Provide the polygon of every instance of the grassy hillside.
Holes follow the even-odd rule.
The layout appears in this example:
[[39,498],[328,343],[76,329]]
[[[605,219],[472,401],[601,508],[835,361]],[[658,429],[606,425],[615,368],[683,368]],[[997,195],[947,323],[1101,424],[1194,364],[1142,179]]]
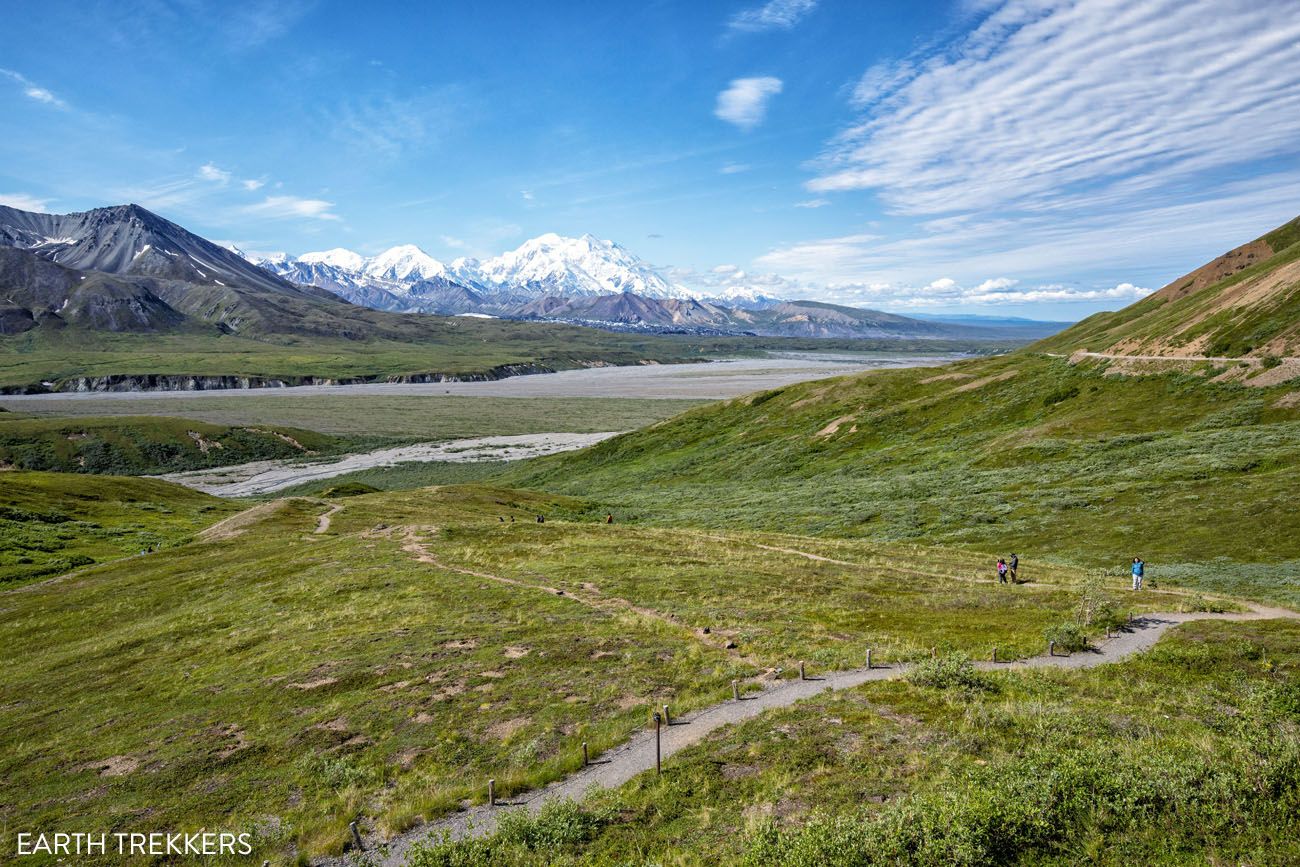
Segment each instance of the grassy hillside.
[[0,472],[0,587],[57,575],[96,563],[134,556],[147,549],[160,550],[185,542],[198,531],[236,510],[234,506],[216,498],[159,481],[104,477],[87,478],[63,474],[12,472]]
[[1286,357],[1300,355],[1300,217],[1266,235],[1227,253],[1204,266],[1176,280],[1144,300],[1119,311],[1097,314],[1076,326],[1035,345],[1038,350],[1068,353],[1078,349],[1122,354],[1195,355],[1219,357],[1262,356]]
[[[0,721],[0,824],[6,827],[128,827],[146,813],[153,828],[256,830],[259,859],[340,851],[358,814],[367,835],[387,834],[481,797],[485,778],[494,776],[503,795],[553,779],[578,765],[581,740],[601,752],[641,726],[650,706],[698,707],[730,695],[729,681],[765,678],[801,659],[816,668],[856,664],[869,644],[883,661],[929,656],[929,647],[984,655],[993,641],[1007,652],[1039,650],[1046,628],[1070,619],[1085,591],[1123,611],[1131,604],[1166,610],[1186,601],[1156,592],[1137,601],[1116,592],[1121,585],[1067,568],[1033,567],[1034,584],[1001,588],[987,579],[987,554],[752,534],[718,534],[598,523],[581,502],[482,487],[358,496],[328,504],[302,499],[270,503],[228,519],[168,555],[88,568],[59,583],[0,595],[0,646],[26,649],[0,668]],[[833,555],[841,563],[812,560],[799,552]]]
[[1082,672],[1043,671],[1030,676],[986,675],[964,689],[887,682],[826,694],[726,730],[672,758],[661,778],[646,774],[616,792],[598,794],[578,808],[560,806],[531,821],[518,817],[489,840],[430,847],[411,866],[489,863],[503,867],[661,863],[809,867],[852,864],[975,865],[1290,864],[1300,860],[1296,818],[1300,805],[1300,749],[1294,733],[1300,707],[1300,626],[1275,621],[1255,624],[1194,623],[1183,627],[1152,651],[1129,662]]
[[1022,557],[1059,559],[1090,567],[1119,567],[1137,553],[1149,560],[1158,575],[1300,603],[1294,560],[1300,513],[1293,509],[1295,468],[1300,461],[1300,413],[1292,386],[1253,387],[1208,381],[1215,369],[1144,376],[1111,375],[1104,359],[1079,364],[1024,351],[1010,356],[963,362],[943,368],[884,371],[793,386],[705,407],[592,448],[531,463],[505,476],[511,483],[588,497],[629,518],[658,524],[681,523],[717,528],[742,527],[884,541],[926,542],[1019,553]]
[[270,458],[300,458],[336,451],[350,442],[335,437],[290,427],[237,427],[177,418],[141,416],[73,418],[32,418],[9,412],[0,413],[0,465],[29,470],[128,475],[144,475],[220,466]]

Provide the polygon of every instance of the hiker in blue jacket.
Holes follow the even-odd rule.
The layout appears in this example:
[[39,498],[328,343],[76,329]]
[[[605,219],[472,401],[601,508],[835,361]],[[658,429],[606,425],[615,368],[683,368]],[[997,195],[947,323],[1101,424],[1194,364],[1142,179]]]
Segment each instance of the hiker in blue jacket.
[[1132,591],[1138,591],[1142,589],[1144,574],[1144,561],[1139,557],[1134,557],[1131,570],[1132,578]]

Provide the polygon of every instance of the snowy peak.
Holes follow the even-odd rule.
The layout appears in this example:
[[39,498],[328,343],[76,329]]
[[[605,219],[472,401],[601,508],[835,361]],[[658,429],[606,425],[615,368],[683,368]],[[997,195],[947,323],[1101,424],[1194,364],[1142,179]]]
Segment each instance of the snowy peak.
[[389,249],[369,260],[363,268],[357,267],[352,270],[363,270],[366,275],[379,279],[396,281],[425,280],[446,277],[448,273],[446,266],[415,245],[401,245]]
[[515,250],[480,263],[480,273],[484,282],[501,286],[513,286],[535,296],[553,295],[579,297],[630,292],[650,298],[688,298],[694,295],[684,287],[671,284],[644,262],[612,241],[602,240],[588,234],[575,238],[548,233],[527,241]]
[[298,260],[305,263],[326,265],[347,271],[359,272],[365,267],[368,260],[359,254],[344,248],[334,248],[328,251],[304,253]]

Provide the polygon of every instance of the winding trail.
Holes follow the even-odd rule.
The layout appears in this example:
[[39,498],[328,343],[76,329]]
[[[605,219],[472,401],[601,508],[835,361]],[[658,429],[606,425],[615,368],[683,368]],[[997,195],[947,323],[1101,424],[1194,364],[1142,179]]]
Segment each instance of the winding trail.
[[325,534],[330,529],[332,517],[345,507],[341,504],[337,504],[332,506],[329,510],[317,517],[317,524],[312,534],[318,535]]
[[[536,811],[552,800],[580,800],[591,788],[612,789],[655,767],[655,734],[648,728],[622,745],[594,758],[589,766],[543,788],[518,795],[493,807],[476,806],[416,827],[379,845],[367,844],[370,863],[387,867],[401,867],[415,844],[444,836],[454,840],[488,835],[496,829],[500,815],[513,810]],[[807,679],[750,681],[760,687],[737,700],[731,699],[677,718],[662,730],[661,756],[665,759],[698,742],[717,729],[755,717],[770,709],[785,707],[830,690],[852,688],[868,682],[894,679],[905,675],[912,664],[902,663],[818,674],[812,671]],[[1068,655],[1040,656],[1015,661],[974,663],[979,670],[1017,671],[1040,668],[1082,669],[1117,662],[1150,648],[1171,628],[1188,621],[1214,619],[1233,621],[1276,619],[1300,619],[1300,612],[1239,601],[1249,611],[1229,613],[1156,613],[1138,617],[1116,635],[1088,650]],[[535,590],[559,594],[561,590],[441,563],[420,540],[416,528],[406,528],[403,549],[417,555],[417,559],[452,571]],[[613,597],[568,594],[574,601],[604,610],[625,610],[681,627],[665,615]],[[779,552],[848,565],[859,565],[792,549],[758,545]],[[351,864],[350,855],[316,862],[335,867]],[[688,630],[697,641],[705,638]]]
[[575,602],[612,615],[628,615],[666,625],[688,639],[725,652],[735,660],[759,668],[763,667],[759,661],[727,645],[733,644],[725,629],[706,634],[688,626],[672,616],[618,597],[603,594],[593,584],[584,584],[582,591],[568,590],[457,566],[438,559],[420,538],[420,532],[437,532],[435,527],[406,527],[394,529],[403,531],[402,550],[415,556],[417,562],[427,563],[441,569],[486,580],[567,598]]

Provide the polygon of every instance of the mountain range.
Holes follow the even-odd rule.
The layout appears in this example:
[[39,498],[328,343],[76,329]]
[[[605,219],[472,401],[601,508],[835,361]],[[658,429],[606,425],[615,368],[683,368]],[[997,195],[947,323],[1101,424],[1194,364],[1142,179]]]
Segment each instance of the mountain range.
[[575,239],[547,233],[486,261],[462,257],[444,264],[414,245],[397,246],[370,258],[342,248],[292,257],[282,254],[263,256],[244,254],[250,261],[292,282],[327,289],[354,303],[383,310],[559,321],[614,330],[818,338],[1011,338],[1030,339],[1051,334],[1068,324],[1005,319],[967,322],[915,318],[818,302],[780,299],[741,284],[711,295],[674,283],[619,244],[587,234]]
[[620,245],[588,235],[575,239],[547,233],[499,256],[483,260],[462,258],[444,264],[413,245],[398,246],[370,258],[342,248],[300,255],[255,256],[209,241],[133,203],[60,216],[0,206],[0,334],[75,325],[103,331],[140,332],[203,328],[250,336],[275,333],[354,338],[427,339],[427,314],[549,321],[599,327],[604,330],[803,338],[1026,339],[1041,336],[1042,325],[941,322],[803,300],[782,300],[742,287],[712,298],[671,281]]

